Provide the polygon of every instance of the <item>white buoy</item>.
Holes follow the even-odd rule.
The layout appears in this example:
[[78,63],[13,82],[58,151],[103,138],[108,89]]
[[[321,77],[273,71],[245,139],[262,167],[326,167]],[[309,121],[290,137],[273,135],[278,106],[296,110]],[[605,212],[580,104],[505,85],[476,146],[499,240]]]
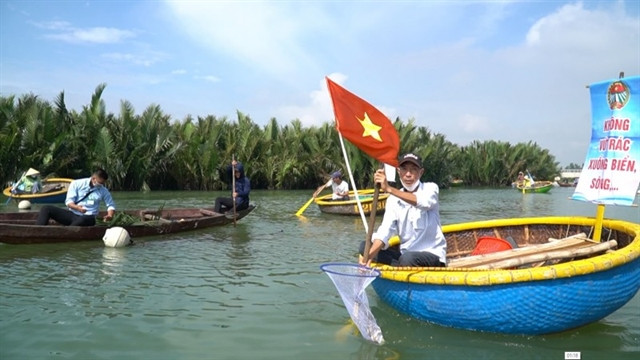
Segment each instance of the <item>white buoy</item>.
[[119,227],[113,227],[106,230],[103,239],[105,246],[117,248],[118,247],[125,247],[131,243],[129,234],[125,228]]
[[31,208],[31,204],[30,201],[26,200],[23,200],[19,202],[18,207],[21,210],[27,210]]

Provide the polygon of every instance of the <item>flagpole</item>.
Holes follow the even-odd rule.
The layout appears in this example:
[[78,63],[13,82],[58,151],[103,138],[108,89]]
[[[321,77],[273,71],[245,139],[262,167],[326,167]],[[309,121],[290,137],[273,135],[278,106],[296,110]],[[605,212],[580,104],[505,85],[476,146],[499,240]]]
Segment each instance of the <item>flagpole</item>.
[[365,233],[369,232],[365,215],[360,201],[355,183],[348,158],[342,134],[338,132],[342,151],[350,181],[352,186],[358,207],[360,215],[364,225]]
[[[380,188],[380,184],[375,182],[374,187],[374,192],[371,213],[370,211],[369,225],[365,241],[365,247],[363,253],[363,261],[366,265],[369,259],[369,253],[372,243],[372,238],[373,230],[375,223],[375,219],[377,210],[377,206]],[[380,163],[379,169],[384,168],[384,164]]]

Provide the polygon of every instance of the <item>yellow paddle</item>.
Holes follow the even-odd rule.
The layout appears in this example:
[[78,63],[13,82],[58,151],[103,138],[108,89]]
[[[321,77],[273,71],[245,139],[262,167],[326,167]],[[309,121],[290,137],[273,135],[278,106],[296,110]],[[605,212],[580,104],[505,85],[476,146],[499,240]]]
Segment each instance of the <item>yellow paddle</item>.
[[314,198],[312,197],[301,207],[295,215],[298,216],[302,215],[302,214],[311,203],[313,202]]

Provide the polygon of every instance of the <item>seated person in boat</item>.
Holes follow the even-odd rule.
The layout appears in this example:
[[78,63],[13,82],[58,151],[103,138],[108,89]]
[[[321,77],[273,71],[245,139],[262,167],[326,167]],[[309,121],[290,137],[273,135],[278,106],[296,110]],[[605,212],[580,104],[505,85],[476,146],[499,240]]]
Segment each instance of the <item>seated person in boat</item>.
[[47,225],[51,218],[62,225],[81,226],[92,226],[96,223],[95,219],[99,212],[100,204],[103,201],[107,207],[107,215],[104,216],[103,220],[108,221],[112,219],[115,211],[115,204],[109,191],[104,185],[109,176],[104,169],[97,169],[91,177],[74,180],[70,183],[65,202],[68,209],[61,208],[56,206],[48,205],[42,207],[39,213],[37,221],[37,225]]
[[[242,163],[233,160],[231,165],[227,167],[227,172],[230,178],[232,176],[236,179],[231,183],[235,182],[235,189],[233,189],[232,197],[219,197],[215,199],[215,206],[214,211],[218,213],[223,213],[233,209],[235,198],[235,207],[237,211],[246,209],[249,205],[249,196],[251,188],[250,185],[250,179],[245,176],[244,168]],[[232,169],[234,170],[232,175]]]
[[12,194],[34,194],[39,192],[42,190],[42,186],[40,174],[36,169],[30,168],[18,181],[12,188],[11,191]]
[[[376,171],[374,178],[375,183],[380,184],[380,190],[391,194],[387,200],[385,213],[381,224],[372,236],[372,242],[367,263],[361,255],[360,263],[367,266],[372,261],[397,266],[418,266],[441,267],[446,266],[446,241],[441,228],[439,210],[439,188],[437,184],[430,182],[421,182],[420,178],[424,172],[421,158],[413,153],[409,153],[402,156],[399,160],[399,165],[397,169],[403,189],[398,189],[389,185],[383,169]],[[397,234],[400,239],[399,249],[395,247],[389,247],[389,239]],[[366,243],[362,242],[360,249],[360,254],[364,253]]]
[[523,172],[521,170],[518,174],[518,176],[516,182],[516,186],[523,186],[525,181],[525,177]]
[[323,189],[330,187],[332,187],[332,200],[349,200],[349,186],[347,182],[342,180],[342,175],[340,171],[336,171],[331,175],[331,179],[325,184],[318,187],[316,191],[314,192],[313,197],[316,198]]

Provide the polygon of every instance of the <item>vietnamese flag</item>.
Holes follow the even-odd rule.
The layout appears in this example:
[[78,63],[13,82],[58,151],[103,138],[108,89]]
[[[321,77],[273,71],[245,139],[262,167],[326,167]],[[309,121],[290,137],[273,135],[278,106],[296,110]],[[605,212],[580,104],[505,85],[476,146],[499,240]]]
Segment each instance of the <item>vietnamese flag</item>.
[[327,83],[333,105],[336,122],[336,127],[339,133],[364,152],[381,162],[398,167],[399,138],[396,129],[387,117],[372,105],[342,87],[327,77]]

